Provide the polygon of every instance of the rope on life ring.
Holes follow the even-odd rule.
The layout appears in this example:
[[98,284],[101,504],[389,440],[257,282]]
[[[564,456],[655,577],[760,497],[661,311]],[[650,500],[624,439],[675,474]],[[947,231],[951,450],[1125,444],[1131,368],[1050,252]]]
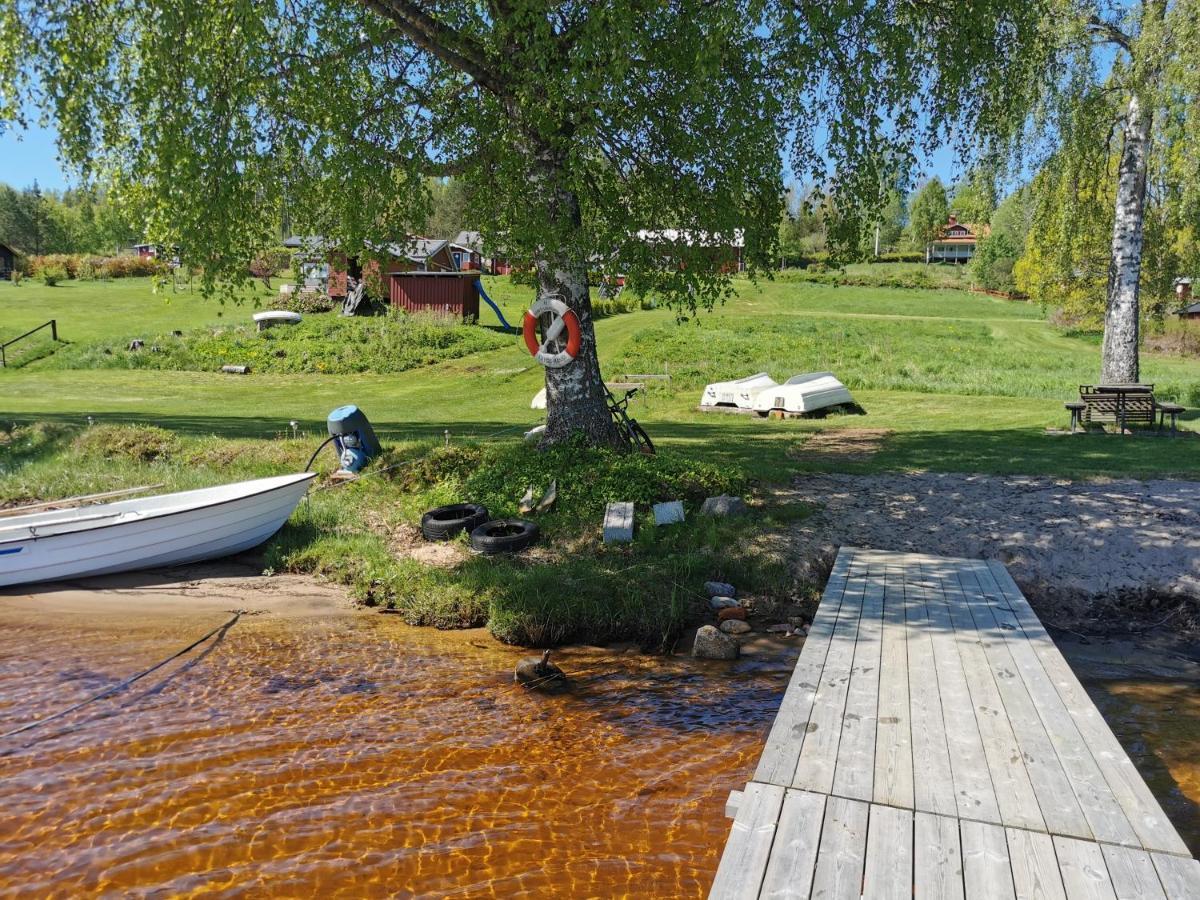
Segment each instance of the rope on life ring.
[[[565,367],[578,356],[581,348],[582,335],[578,316],[558,297],[547,295],[539,298],[525,314],[523,324],[523,334],[526,345],[533,357],[544,366],[552,368]],[[553,318],[544,330],[544,334],[539,340],[538,329],[539,320],[546,314],[552,314]],[[565,344],[560,340],[564,328],[567,333]],[[553,349],[560,344],[562,349]]]

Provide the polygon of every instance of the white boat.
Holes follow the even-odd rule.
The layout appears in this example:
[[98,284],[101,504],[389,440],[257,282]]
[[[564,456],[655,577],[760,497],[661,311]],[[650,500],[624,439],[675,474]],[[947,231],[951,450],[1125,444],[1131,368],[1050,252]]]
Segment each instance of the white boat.
[[780,410],[791,413],[807,413],[830,407],[854,403],[849,390],[829,371],[798,375],[775,387],[761,390],[757,395],[752,408],[764,416],[773,410]]
[[779,386],[765,371],[736,380],[713,383],[706,386],[700,402],[700,407],[734,407],[748,410],[753,408],[754,401],[761,391]]
[[0,586],[46,581],[195,562],[237,553],[261,544],[283,525],[305,494],[316,473],[300,473],[240,482],[228,485],[68,509],[55,510],[0,518]]

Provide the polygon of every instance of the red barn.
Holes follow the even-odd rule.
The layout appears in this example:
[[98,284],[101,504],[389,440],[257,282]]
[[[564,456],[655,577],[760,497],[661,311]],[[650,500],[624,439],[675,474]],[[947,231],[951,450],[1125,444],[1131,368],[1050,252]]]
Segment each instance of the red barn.
[[476,321],[479,316],[479,295],[475,286],[479,272],[429,271],[402,271],[389,273],[390,299],[392,307],[412,313],[423,313],[458,318],[464,321]]

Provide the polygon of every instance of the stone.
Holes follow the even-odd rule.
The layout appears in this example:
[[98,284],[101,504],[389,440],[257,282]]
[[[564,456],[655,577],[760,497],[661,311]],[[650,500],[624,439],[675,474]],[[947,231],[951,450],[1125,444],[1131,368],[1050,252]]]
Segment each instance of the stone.
[[603,528],[603,542],[608,543],[627,543],[633,541],[634,531],[634,504],[630,502],[613,502],[606,506]]
[[534,657],[522,659],[517,665],[514,672],[514,681],[521,684],[529,689],[547,692],[558,692],[567,687],[567,679],[565,673],[558,667],[549,661],[551,650],[545,650],[541,658]]
[[736,596],[735,588],[731,584],[713,581],[707,581],[704,585],[705,592],[711,597],[721,596],[730,597]]
[[737,600],[731,597],[725,596],[710,597],[709,604],[710,608],[714,610],[721,610],[727,608],[740,606]]
[[695,638],[692,651],[692,657],[700,659],[735,660],[740,654],[740,646],[736,639],[720,631],[716,626],[706,625],[698,629]]
[[729,495],[719,495],[719,496],[707,498],[702,505],[701,514],[710,516],[725,517],[740,516],[746,514],[749,510],[745,501],[740,497]]
[[803,616],[791,616],[787,621],[789,625],[798,630],[808,623],[808,619]]
[[653,505],[653,512],[656,526],[683,523],[685,516],[682,501],[670,501]]
[[719,630],[726,634],[736,635],[751,632],[751,627],[747,622],[737,619],[730,619],[720,623]]
[[767,629],[768,633],[786,634],[791,635],[794,629],[790,624],[783,624],[770,624]]
[[736,606],[724,608],[718,611],[717,617],[719,622],[723,622],[731,619],[746,620],[747,616],[745,609]]

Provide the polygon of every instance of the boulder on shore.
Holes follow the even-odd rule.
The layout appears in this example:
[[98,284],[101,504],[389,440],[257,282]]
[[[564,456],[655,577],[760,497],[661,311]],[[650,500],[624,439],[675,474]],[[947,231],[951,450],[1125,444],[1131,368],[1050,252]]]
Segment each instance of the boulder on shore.
[[749,633],[752,627],[746,621],[739,619],[729,619],[720,623],[719,630],[726,634],[735,635]]
[[719,622],[723,622],[729,620],[747,620],[747,615],[746,610],[739,606],[723,608],[719,610],[717,616]]
[[740,653],[740,646],[734,638],[721,632],[716,626],[706,625],[697,630],[692,652],[694,658],[705,659],[732,660],[737,659]]
[[732,597],[736,596],[735,588],[731,584],[713,581],[706,581],[704,587],[706,593],[711,597]]

